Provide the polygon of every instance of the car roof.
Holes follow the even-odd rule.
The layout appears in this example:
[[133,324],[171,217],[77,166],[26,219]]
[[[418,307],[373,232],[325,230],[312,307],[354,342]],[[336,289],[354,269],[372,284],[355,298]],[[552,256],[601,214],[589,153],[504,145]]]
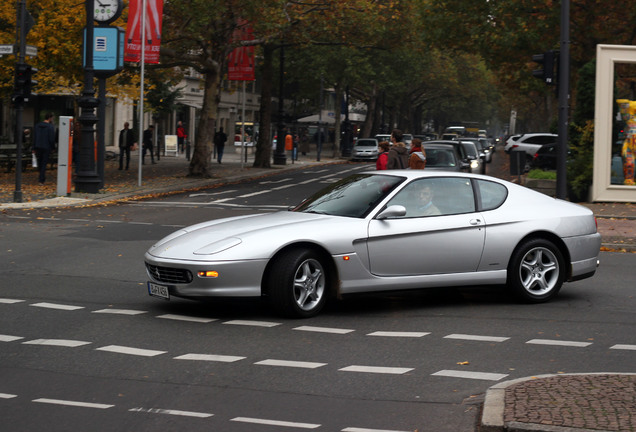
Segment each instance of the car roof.
[[510,182],[486,175],[456,171],[450,171],[433,170],[427,171],[426,169],[420,170],[402,169],[404,170],[375,170],[362,172],[363,174],[367,174],[389,176],[397,176],[404,177],[409,181],[417,178],[434,177],[447,177],[470,178],[475,178],[487,180],[509,186]]

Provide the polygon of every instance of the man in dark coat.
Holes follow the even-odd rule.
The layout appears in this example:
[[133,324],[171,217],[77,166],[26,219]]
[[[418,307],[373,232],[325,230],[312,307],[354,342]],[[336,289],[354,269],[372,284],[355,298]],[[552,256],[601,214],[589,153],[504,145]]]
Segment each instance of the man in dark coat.
[[227,140],[227,136],[224,132],[222,126],[218,129],[220,130],[215,133],[214,140],[214,144],[216,148],[217,153],[217,157],[218,163],[221,163],[224,151],[225,144]]
[[125,121],[124,125],[124,129],[121,130],[119,136],[119,170],[123,170],[123,159],[125,153],[126,159],[126,170],[130,169],[129,168],[130,156],[131,147],[132,149],[136,144],[133,131],[129,127],[129,123]]
[[146,152],[148,149],[151,159],[151,164],[155,164],[153,152],[153,139],[154,125],[150,125],[143,133],[143,141],[142,160],[142,164],[145,164],[145,158]]
[[53,113],[47,113],[44,120],[36,125],[34,129],[34,133],[33,150],[35,153],[37,161],[39,173],[38,181],[40,185],[43,185],[45,181],[45,173],[51,152],[55,151],[55,128],[53,125]]

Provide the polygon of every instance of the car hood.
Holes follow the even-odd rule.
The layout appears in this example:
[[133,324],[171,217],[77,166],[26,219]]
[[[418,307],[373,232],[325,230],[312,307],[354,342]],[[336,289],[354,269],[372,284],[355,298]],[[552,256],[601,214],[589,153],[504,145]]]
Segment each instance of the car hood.
[[353,239],[366,235],[366,225],[363,219],[296,212],[276,212],[215,220],[191,226],[177,231],[159,241],[148,250],[148,254],[157,258],[195,260],[263,259],[271,257],[277,250],[292,242],[305,241],[321,244],[332,253],[348,253],[353,251]]

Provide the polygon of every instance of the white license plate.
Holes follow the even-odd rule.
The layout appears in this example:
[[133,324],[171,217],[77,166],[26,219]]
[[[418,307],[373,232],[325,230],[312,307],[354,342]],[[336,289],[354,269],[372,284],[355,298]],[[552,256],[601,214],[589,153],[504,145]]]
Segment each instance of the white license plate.
[[170,298],[168,286],[156,284],[151,282],[148,282],[148,289],[149,295],[169,300]]

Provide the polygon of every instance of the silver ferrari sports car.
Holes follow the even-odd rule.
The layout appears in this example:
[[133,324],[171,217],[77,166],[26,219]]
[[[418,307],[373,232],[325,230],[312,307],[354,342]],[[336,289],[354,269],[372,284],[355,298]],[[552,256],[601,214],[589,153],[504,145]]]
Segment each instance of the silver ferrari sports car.
[[264,297],[278,312],[291,317],[309,317],[317,315],[328,299],[354,293],[440,287],[502,284],[523,301],[531,303],[545,302],[556,296],[564,282],[591,277],[596,271],[601,240],[593,213],[585,207],[550,197],[518,185],[484,175],[424,170],[369,171],[350,176],[320,191],[288,211],[233,217],[205,222],[179,230],[154,244],[145,255],[149,294],[161,298]]

